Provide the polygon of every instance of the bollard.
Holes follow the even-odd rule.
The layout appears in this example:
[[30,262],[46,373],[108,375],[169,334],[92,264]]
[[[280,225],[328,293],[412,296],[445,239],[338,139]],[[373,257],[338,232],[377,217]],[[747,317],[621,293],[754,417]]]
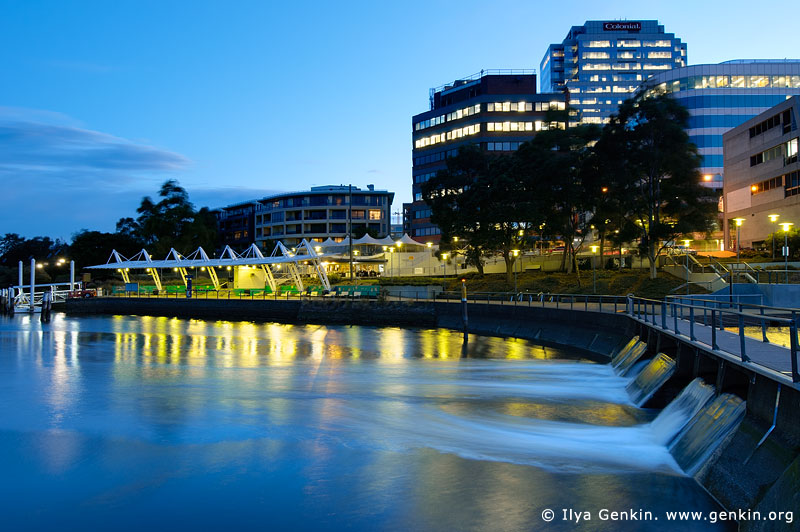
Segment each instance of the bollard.
[[43,323],[50,323],[50,318],[52,302],[52,292],[45,292],[42,297],[40,320]]

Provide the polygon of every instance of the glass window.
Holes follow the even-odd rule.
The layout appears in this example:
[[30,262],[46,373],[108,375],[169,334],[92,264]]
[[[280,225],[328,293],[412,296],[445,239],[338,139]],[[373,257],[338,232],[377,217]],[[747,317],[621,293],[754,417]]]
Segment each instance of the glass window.
[[608,52],[582,52],[582,59],[609,59],[610,57]]
[[584,42],[584,46],[590,48],[606,48],[611,46],[610,41],[606,40],[599,40],[597,41],[590,41]]
[[632,39],[619,39],[617,42],[617,47],[624,48],[636,47],[640,47],[642,43],[638,40]]
[[745,77],[743,76],[731,76],[731,87],[734,88],[744,88],[745,86]]

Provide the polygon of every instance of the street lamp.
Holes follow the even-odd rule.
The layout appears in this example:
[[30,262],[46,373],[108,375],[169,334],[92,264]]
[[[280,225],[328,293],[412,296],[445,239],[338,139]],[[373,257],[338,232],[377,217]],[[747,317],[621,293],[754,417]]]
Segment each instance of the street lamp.
[[599,247],[599,246],[595,245],[590,246],[592,255],[591,260],[592,269],[593,277],[593,294],[596,294],[596,281],[595,260],[595,256]]
[[794,224],[790,222],[784,222],[778,225],[782,226],[784,233],[784,244],[783,253],[785,261],[785,277],[786,283],[788,286],[788,259],[789,255],[788,240],[788,232],[790,228]]
[[[774,261],[775,257],[775,232],[773,228],[772,235],[772,258]],[[774,226],[780,216],[777,214],[769,214],[768,217],[770,221]]]
[[395,249],[396,248],[392,247],[390,249],[389,247],[390,253],[390,255],[392,275],[390,276],[394,277],[394,269],[393,264],[394,258],[393,260]]
[[740,241],[740,229],[742,225],[745,220],[744,218],[735,218],[734,221],[736,225],[737,231],[736,245],[737,249],[737,266],[740,261],[740,250],[741,246]]
[[512,253],[515,258],[514,271],[514,292],[516,295],[517,291],[517,262],[518,264],[517,258],[519,254],[520,249],[514,249],[513,248]]
[[429,240],[426,244],[426,248],[427,247],[429,252],[428,255],[428,267],[430,267],[432,254],[431,251],[433,243],[430,241]]
[[683,239],[685,247],[686,255],[686,290],[687,296],[689,293],[690,274],[689,261],[689,245],[691,241],[690,239]]
[[445,291],[446,287],[446,262],[448,255],[448,253],[442,253],[441,255],[442,259],[443,275],[443,292]]

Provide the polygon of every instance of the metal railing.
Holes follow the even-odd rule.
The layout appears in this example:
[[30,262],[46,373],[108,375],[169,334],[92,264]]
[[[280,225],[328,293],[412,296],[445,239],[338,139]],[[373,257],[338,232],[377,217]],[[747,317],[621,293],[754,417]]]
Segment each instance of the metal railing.
[[[749,355],[745,327],[759,326],[761,330],[762,343],[783,349],[783,347],[770,343],[767,332],[769,327],[782,326],[789,328],[789,340],[790,374],[793,382],[800,382],[800,373],[798,373],[798,326],[800,326],[800,309],[773,307],[739,302],[735,303],[717,299],[692,299],[690,303],[681,303],[678,295],[664,300],[656,300],[629,296],[626,314],[647,324],[689,339],[694,342],[706,343],[714,351],[720,351],[738,358],[741,362],[755,364],[779,372],[784,372],[774,364],[781,361],[753,360],[753,351]],[[724,346],[720,345],[718,331],[724,331],[726,326],[737,331],[738,341]],[[780,355],[780,350],[772,350],[767,356]],[[710,332],[710,338],[706,337]]]

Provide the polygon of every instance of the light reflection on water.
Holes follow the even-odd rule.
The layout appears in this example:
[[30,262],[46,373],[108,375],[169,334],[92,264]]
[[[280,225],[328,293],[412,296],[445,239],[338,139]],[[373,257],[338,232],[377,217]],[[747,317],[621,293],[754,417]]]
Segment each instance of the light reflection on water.
[[[678,474],[666,449],[653,440],[646,423],[653,415],[630,405],[623,380],[607,366],[518,340],[472,337],[464,353],[460,333],[444,330],[316,326],[119,316],[71,318],[56,314],[47,326],[27,316],[0,319],[0,390],[4,414],[0,420],[0,464],[19,484],[0,486],[0,498],[8,516],[34,528],[114,517],[132,528],[191,522],[195,528],[259,527],[267,514],[275,526],[368,529],[538,529],[542,508],[582,505],[588,509],[634,506],[673,509],[714,507],[691,480]],[[619,525],[597,530],[624,530]]]

